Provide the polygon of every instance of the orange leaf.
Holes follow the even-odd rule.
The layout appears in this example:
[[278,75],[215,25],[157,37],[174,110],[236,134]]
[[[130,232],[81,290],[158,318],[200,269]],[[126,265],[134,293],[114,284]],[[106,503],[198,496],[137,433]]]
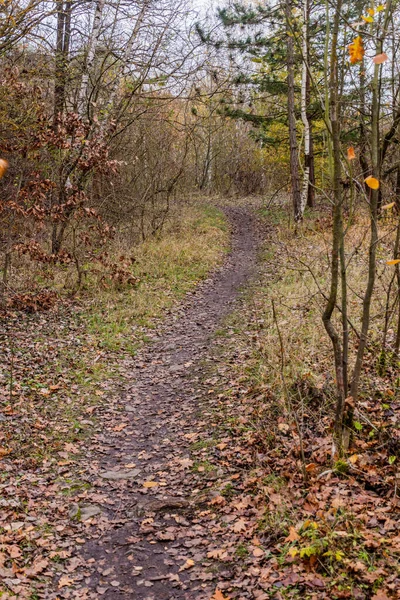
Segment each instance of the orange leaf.
[[374,20],[372,16],[361,16],[362,19],[367,23],[372,23]]
[[358,35],[348,47],[349,52],[350,56],[350,62],[351,64],[355,64],[358,62],[362,61],[364,54],[365,50],[364,50],[362,38]]
[[0,179],[3,177],[8,169],[9,165],[8,161],[4,160],[5,159],[0,159]]
[[159,485],[158,482],[152,481],[147,481],[143,483],[143,487],[147,488],[151,488],[156,487]]
[[300,539],[300,537],[297,533],[294,527],[290,527],[290,531],[289,535],[285,538],[285,541],[296,541]]
[[217,588],[214,594],[211,599],[212,600],[229,600],[229,597],[223,595],[221,591]]
[[374,63],[378,65],[383,63],[387,61],[388,59],[388,57],[386,53],[382,53],[377,55],[372,59]]
[[352,146],[348,148],[347,153],[347,157],[349,161],[356,159],[355,151],[353,146]]
[[367,11],[367,13],[371,16],[373,16],[375,12],[374,8],[369,8]]
[[390,260],[386,261],[386,264],[389,265],[395,265],[400,263],[400,259],[392,259],[394,260]]
[[379,181],[375,178],[371,176],[370,176],[365,179],[365,183],[366,183],[368,187],[374,190],[378,190],[380,186]]

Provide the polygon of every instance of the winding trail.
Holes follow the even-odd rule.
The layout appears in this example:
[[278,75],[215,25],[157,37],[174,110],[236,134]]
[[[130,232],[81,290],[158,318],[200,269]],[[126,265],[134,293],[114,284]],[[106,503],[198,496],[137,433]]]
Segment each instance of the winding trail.
[[259,241],[256,221],[252,209],[235,207],[225,210],[233,227],[232,250],[222,267],[191,294],[189,300],[173,312],[153,339],[137,356],[124,363],[125,382],[102,417],[107,426],[97,433],[93,446],[88,449],[91,489],[87,499],[103,512],[95,525],[87,528],[86,541],[79,552],[83,568],[80,580],[81,592],[71,597],[90,598],[153,600],[209,600],[215,589],[215,575],[201,566],[206,557],[210,534],[205,523],[197,518],[193,503],[196,481],[190,454],[190,446],[201,439],[201,428],[208,428],[207,415],[201,414],[202,400],[209,390],[204,381],[204,363],[212,358],[213,336],[223,320],[234,308],[243,286],[255,271]]

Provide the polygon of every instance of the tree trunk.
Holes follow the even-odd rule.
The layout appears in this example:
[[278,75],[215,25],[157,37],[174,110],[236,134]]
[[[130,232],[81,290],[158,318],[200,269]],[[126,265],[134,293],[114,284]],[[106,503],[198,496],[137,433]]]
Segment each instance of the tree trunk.
[[101,32],[102,15],[105,3],[105,0],[98,0],[96,3],[91,33],[88,42],[88,46],[86,60],[83,70],[80,88],[78,98],[78,113],[83,117],[87,107],[86,102],[89,79],[93,66],[96,52]]
[[312,148],[311,127],[308,108],[310,99],[309,55],[309,0],[303,0],[303,7],[302,45],[302,71],[301,94],[301,115],[304,128],[304,175],[301,196],[301,211],[303,215],[306,206],[314,207],[314,165]]
[[[376,268],[376,255],[378,240],[378,232],[377,223],[379,196],[379,190],[369,190],[370,212],[370,237],[367,285],[363,300],[363,308],[361,328],[361,332],[351,386],[351,394],[354,404],[358,398],[360,378],[369,329],[371,302],[375,284]],[[380,133],[379,129],[380,113],[380,101],[381,65],[375,63],[374,68],[374,75],[372,85],[372,113],[371,136],[371,150],[372,176],[380,181],[381,154],[380,156]],[[376,54],[382,53],[383,49],[383,41],[385,37],[390,19],[391,11],[391,0],[390,0],[386,8],[385,19],[381,36],[378,40],[376,46]],[[349,415],[350,425],[352,420],[352,412]]]
[[292,17],[291,12],[292,5],[291,0],[286,0],[285,10],[287,33],[287,72],[288,100],[289,135],[290,153],[290,162],[292,193],[292,198],[294,214],[294,218],[296,222],[302,221],[303,216],[301,198],[298,151],[295,110],[294,51],[294,43],[291,22]]
[[66,94],[68,59],[70,42],[71,24],[72,2],[68,0],[64,3],[64,0],[57,0],[57,31],[55,61],[55,77],[54,100],[54,120],[57,121],[59,115],[63,113],[65,108]]
[[333,348],[336,378],[337,394],[335,417],[335,435],[339,453],[342,449],[342,425],[345,406],[345,380],[343,370],[344,366],[342,344],[338,333],[332,320],[332,316],[336,306],[339,284],[339,274],[340,256],[344,256],[342,214],[341,163],[340,130],[340,107],[338,95],[339,82],[338,77],[338,59],[337,55],[340,15],[342,0],[339,0],[336,6],[332,31],[332,39],[330,57],[329,98],[329,125],[332,147],[333,225],[333,232],[331,262],[331,279],[330,290],[327,303],[322,317],[325,328],[331,340]]

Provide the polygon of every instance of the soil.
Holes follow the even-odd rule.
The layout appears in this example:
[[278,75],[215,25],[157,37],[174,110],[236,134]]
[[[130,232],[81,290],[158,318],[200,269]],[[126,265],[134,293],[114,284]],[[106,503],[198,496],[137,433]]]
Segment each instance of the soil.
[[[87,496],[89,505],[71,506],[72,515],[77,514],[85,528],[78,557],[81,573],[73,589],[59,585],[55,596],[49,589],[49,598],[58,597],[153,600],[209,600],[214,593],[218,578],[229,577],[229,573],[216,573],[207,567],[207,553],[210,541],[210,529],[201,517],[201,507],[207,498],[207,489],[212,489],[212,477],[206,465],[198,465],[191,458],[191,448],[202,443],[202,431],[212,428],[212,414],[207,413],[207,396],[213,392],[205,378],[209,361],[216,360],[213,351],[215,335],[225,318],[240,300],[244,285],[255,272],[260,237],[254,212],[248,207],[230,207],[225,209],[233,230],[232,249],[223,266],[193,292],[185,303],[173,310],[164,323],[138,355],[124,362],[121,369],[125,374],[123,385],[116,391],[101,419],[103,423],[87,451],[90,467],[84,478],[92,484]],[[202,473],[204,481],[199,485]]]

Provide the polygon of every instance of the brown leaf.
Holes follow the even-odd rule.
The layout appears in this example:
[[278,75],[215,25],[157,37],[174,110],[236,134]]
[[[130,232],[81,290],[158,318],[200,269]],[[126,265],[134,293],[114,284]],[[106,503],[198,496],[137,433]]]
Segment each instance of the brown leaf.
[[73,580],[68,577],[68,576],[65,575],[61,577],[58,583],[58,587],[59,589],[63,587],[69,587],[73,584]]
[[290,527],[289,531],[289,535],[285,538],[285,541],[292,541],[290,542],[296,541],[300,539],[300,537],[297,533],[295,528],[294,527]]
[[234,523],[233,528],[233,532],[234,530],[237,534],[238,533],[247,529],[247,525],[245,521],[243,519],[239,519]]
[[228,596],[224,596],[222,592],[218,589],[220,588],[216,588],[214,595],[212,596],[210,600],[230,600]]

